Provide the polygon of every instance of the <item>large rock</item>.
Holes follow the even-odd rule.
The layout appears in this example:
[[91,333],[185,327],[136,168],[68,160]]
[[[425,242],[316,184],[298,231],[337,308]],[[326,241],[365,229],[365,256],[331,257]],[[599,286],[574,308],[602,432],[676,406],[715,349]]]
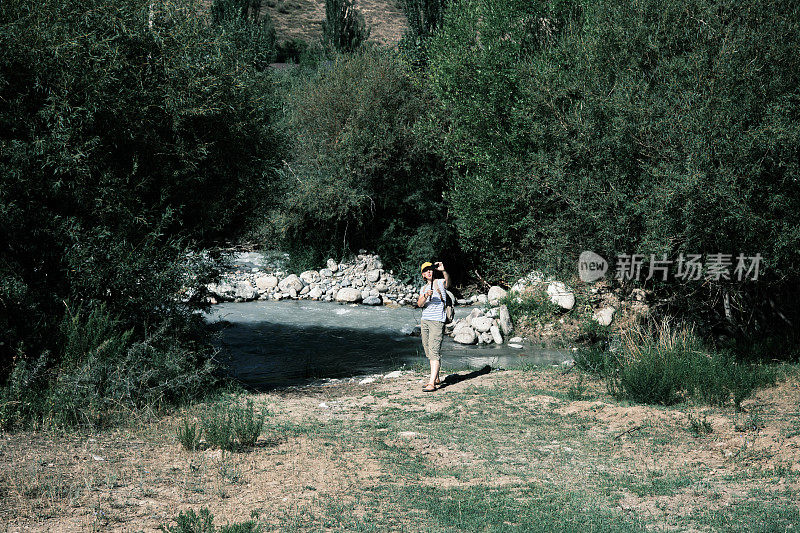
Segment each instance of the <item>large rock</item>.
[[252,286],[250,282],[246,281],[241,281],[236,284],[234,295],[234,299],[248,301],[256,299],[259,295],[257,290]]
[[318,300],[319,299],[323,296],[323,291],[318,287],[314,287],[316,288],[311,289],[308,294],[308,297],[314,300]]
[[361,301],[361,292],[357,289],[346,287],[339,290],[336,294],[336,301],[340,302],[355,303]]
[[474,330],[468,326],[464,328],[460,328],[454,337],[454,341],[461,344],[465,344],[469,345],[477,343],[478,338]]
[[380,296],[368,296],[368,297],[364,299],[362,303],[366,305],[377,306],[383,305],[382,304],[382,300]]
[[320,276],[323,278],[328,278],[332,277],[333,273],[330,269],[326,268],[324,268],[319,271]]
[[298,291],[303,290],[304,284],[298,276],[294,274],[291,274],[281,281],[278,286],[282,291],[287,292],[291,289]]
[[371,283],[375,283],[379,281],[382,273],[380,269],[374,269],[369,271],[368,270],[366,277],[367,281]]
[[498,305],[499,300],[503,298],[507,295],[507,291],[502,288],[498,286],[492,286],[489,290],[487,296],[490,305]]
[[313,283],[320,281],[320,273],[313,270],[308,270],[310,271],[305,271],[300,274],[299,278],[307,285]]
[[490,329],[490,333],[493,339],[496,344],[502,344],[503,342],[503,338],[498,327],[499,326],[492,326]]
[[574,307],[575,301],[575,295],[564,283],[557,281],[552,281],[547,288],[547,293],[551,301],[563,309],[570,310]]
[[218,283],[214,283],[208,284],[207,288],[210,293],[216,297],[221,300],[230,300],[234,299],[234,295],[236,291],[236,287],[232,284],[225,281]]
[[604,326],[608,326],[612,323],[615,311],[615,307],[606,307],[594,313],[594,320],[597,321],[599,325]]
[[471,324],[473,328],[477,331],[481,333],[489,332],[491,328],[494,324],[494,320],[489,317],[476,317],[471,320]]
[[510,316],[507,306],[504,305],[499,308],[498,313],[498,322],[504,336],[508,336],[513,330],[513,323]]
[[334,259],[330,258],[329,260],[328,258],[326,265],[329,270],[334,273],[338,271],[339,269],[338,264]]
[[260,276],[255,280],[257,288],[262,291],[266,291],[273,288],[277,287],[279,279],[275,276],[269,275]]

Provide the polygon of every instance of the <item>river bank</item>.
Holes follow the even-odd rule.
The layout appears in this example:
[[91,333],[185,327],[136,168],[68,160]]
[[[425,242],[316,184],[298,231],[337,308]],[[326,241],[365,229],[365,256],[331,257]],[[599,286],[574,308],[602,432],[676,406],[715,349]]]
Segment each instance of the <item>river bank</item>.
[[[179,512],[210,510],[217,526],[252,521],[267,531],[571,531],[575,530],[632,531],[659,529],[732,531],[787,530],[800,526],[797,495],[800,490],[800,381],[795,370],[773,387],[759,391],[745,402],[743,414],[727,408],[681,404],[670,408],[630,405],[608,396],[604,384],[572,371],[549,369],[496,372],[457,381],[431,395],[421,392],[422,373],[410,372],[364,384],[348,383],[277,390],[262,394],[219,398],[156,419],[132,419],[128,426],[109,432],[86,434],[34,433],[4,434],[0,440],[0,520],[7,531],[155,531],[160,525],[174,525]],[[248,401],[267,414],[266,425],[254,448],[234,453],[213,449],[188,452],[177,442],[176,429],[184,421],[198,420],[220,405]]]
[[[522,349],[522,339],[575,341],[585,331],[609,327],[614,321],[622,323],[649,313],[648,293],[638,288],[625,295],[621,288],[604,281],[571,285],[537,271],[531,271],[506,288],[486,285],[485,292],[462,293],[453,288],[457,295],[448,290],[449,297],[456,307],[472,308],[448,326],[447,332],[459,345],[507,344]],[[209,303],[296,300],[359,304],[371,307],[415,307],[419,286],[399,280],[392,270],[385,269],[380,257],[363,251],[346,262],[338,262],[331,257],[322,268],[295,273],[287,271],[288,256],[277,252],[241,252],[233,254],[219,282],[206,286]]]

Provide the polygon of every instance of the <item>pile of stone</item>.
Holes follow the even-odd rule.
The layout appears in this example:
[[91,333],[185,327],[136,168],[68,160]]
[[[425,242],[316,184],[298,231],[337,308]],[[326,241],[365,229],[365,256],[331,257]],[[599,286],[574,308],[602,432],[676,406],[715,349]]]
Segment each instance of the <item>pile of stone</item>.
[[473,309],[467,317],[457,320],[446,328],[453,341],[463,344],[502,344],[508,337],[513,330],[513,324],[506,306],[502,305],[485,311],[478,308]]
[[[571,310],[575,305],[576,301],[574,291],[565,284],[552,278],[546,278],[541,272],[533,271],[531,273],[520,279],[513,285],[511,290],[521,294],[527,291],[544,289],[552,303],[567,311]],[[593,319],[599,324],[603,326],[609,326],[612,322],[616,311],[616,307],[612,305],[603,305],[593,311]],[[600,289],[599,284],[590,290],[591,294],[596,294]],[[640,301],[644,301],[643,297]]]
[[207,286],[213,304],[222,301],[236,301],[298,299],[379,305],[388,304],[406,305],[415,303],[418,287],[404,284],[395,279],[392,272],[384,269],[379,256],[363,253],[358,255],[352,264],[338,263],[333,259],[328,260],[324,269],[304,271],[298,275],[276,270],[271,272],[257,267],[246,270],[237,270],[224,273],[221,282]]

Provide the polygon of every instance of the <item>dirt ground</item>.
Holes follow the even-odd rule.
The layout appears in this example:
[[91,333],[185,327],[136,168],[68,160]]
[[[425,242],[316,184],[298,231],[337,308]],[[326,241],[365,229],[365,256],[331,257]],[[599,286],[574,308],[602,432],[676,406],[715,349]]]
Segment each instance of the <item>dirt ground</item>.
[[[498,371],[454,383],[434,393],[421,392],[422,375],[413,372],[363,385],[348,383],[280,390],[247,396],[269,413],[267,426],[254,449],[233,454],[219,450],[185,451],[176,440],[178,422],[200,416],[203,404],[157,420],[132,420],[127,428],[93,434],[20,433],[0,435],[0,529],[7,531],[155,531],[160,525],[171,524],[180,511],[208,507],[218,525],[257,518],[270,529],[285,530],[321,502],[338,502],[357,511],[371,492],[389,486],[399,490],[411,484],[446,490],[474,487],[510,487],[542,482],[567,491],[581,485],[590,495],[601,478],[608,478],[615,493],[609,504],[617,514],[643,517],[657,527],[687,523],[675,521],[703,510],[708,513],[755,497],[786,504],[785,496],[800,492],[800,382],[795,375],[745,401],[745,413],[735,413],[732,407],[653,407],[618,403],[606,393],[602,384],[558,368],[530,371]],[[454,417],[471,424],[458,439],[447,421]],[[436,468],[417,470],[396,465],[407,457]],[[539,426],[522,425],[523,416],[536,416]],[[493,455],[487,455],[485,441],[494,443]],[[466,444],[471,436],[490,440]],[[395,449],[402,453],[387,456],[385,450]],[[693,433],[691,419],[702,429]],[[413,522],[399,529],[416,530]]]

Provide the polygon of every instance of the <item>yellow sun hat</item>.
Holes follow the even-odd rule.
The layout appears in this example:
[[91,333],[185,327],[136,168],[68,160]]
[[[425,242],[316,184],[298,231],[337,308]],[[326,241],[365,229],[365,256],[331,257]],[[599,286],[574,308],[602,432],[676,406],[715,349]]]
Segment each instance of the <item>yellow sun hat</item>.
[[421,265],[420,269],[422,273],[423,272],[428,268],[432,268],[433,266],[431,262],[425,262]]

